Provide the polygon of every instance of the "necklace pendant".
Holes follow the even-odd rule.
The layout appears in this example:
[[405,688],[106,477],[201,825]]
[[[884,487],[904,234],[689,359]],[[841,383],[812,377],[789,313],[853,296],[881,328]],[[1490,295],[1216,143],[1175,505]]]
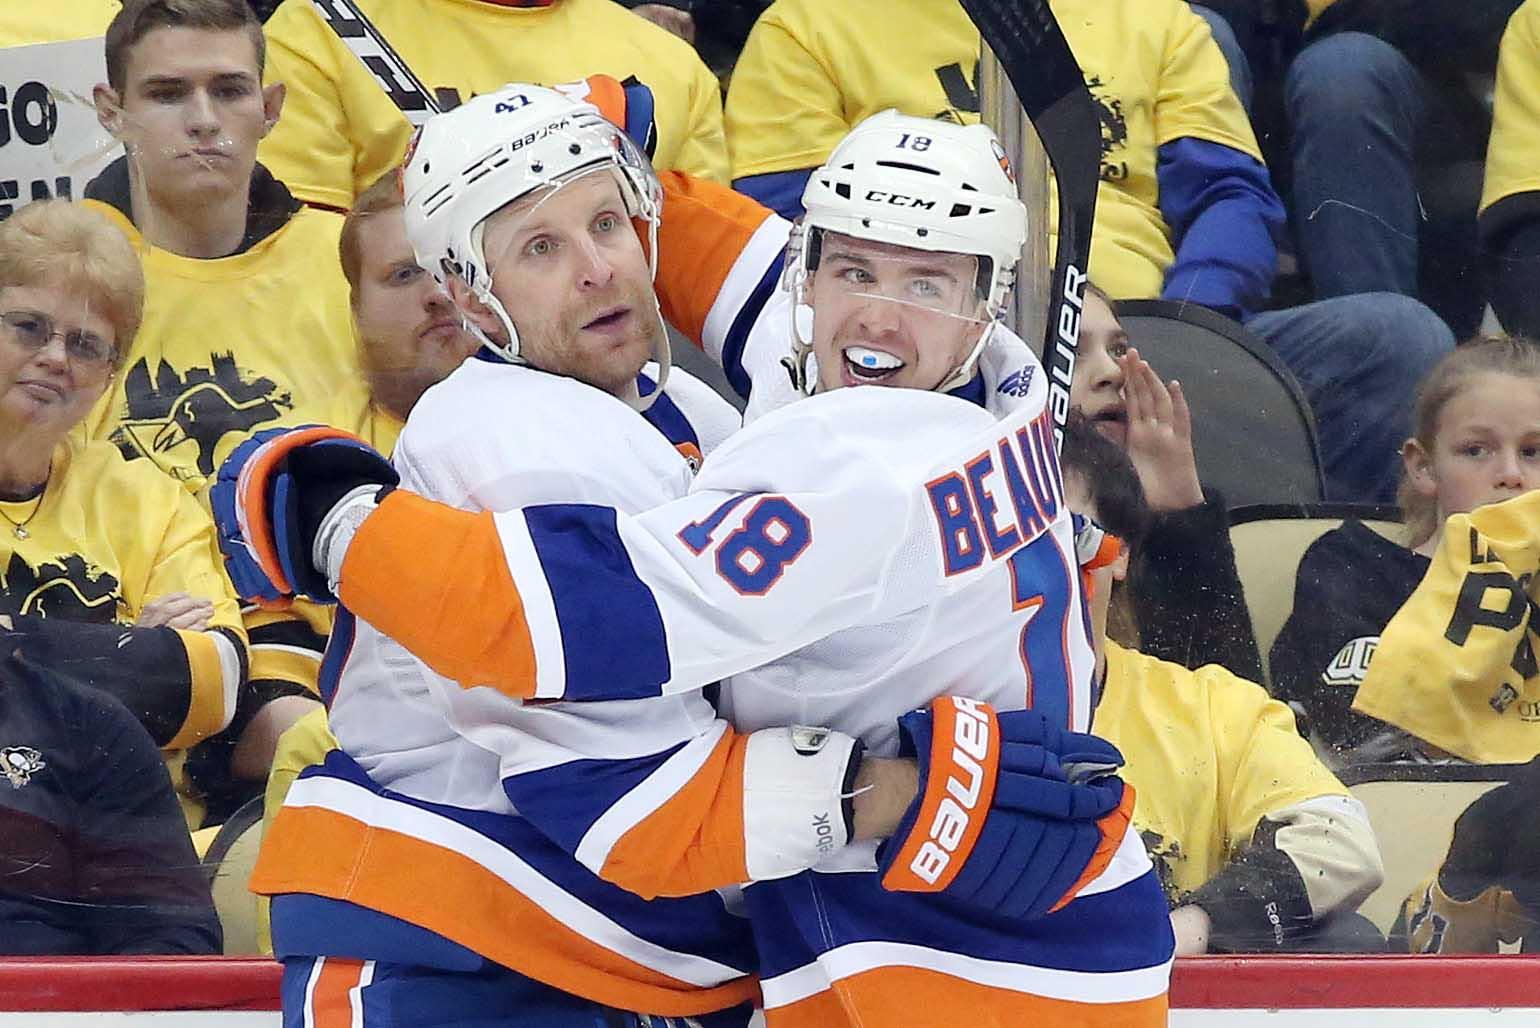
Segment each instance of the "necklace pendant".
[[23,525],[16,525],[14,531],[15,537],[21,540],[25,540],[29,538],[30,534]]

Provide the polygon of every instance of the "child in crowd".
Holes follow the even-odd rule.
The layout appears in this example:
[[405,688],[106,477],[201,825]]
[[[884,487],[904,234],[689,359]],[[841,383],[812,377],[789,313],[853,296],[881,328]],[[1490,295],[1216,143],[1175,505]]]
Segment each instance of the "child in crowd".
[[1293,611],[1273,646],[1270,663],[1275,694],[1304,708],[1321,743],[1343,764],[1436,758],[1443,755],[1397,728],[1351,709],[1383,629],[1422,581],[1448,518],[1540,488],[1540,347],[1521,337],[1501,336],[1469,342],[1442,360],[1423,383],[1415,408],[1415,435],[1403,445],[1404,477],[1400,497],[1407,525],[1403,541],[1392,541],[1353,519],[1321,537],[1306,553],[1299,568]]
[[1261,681],[1262,670],[1228,533],[1228,509],[1222,496],[1201,486],[1192,445],[1191,415],[1179,382],[1164,383],[1133,346],[1105,292],[1091,284],[1086,290],[1071,402],[1100,434],[1125,450],[1138,475],[1151,514],[1148,532],[1130,573],[1131,606],[1139,625],[1139,647],[1146,653],[1192,668],[1215,662],[1247,680]]

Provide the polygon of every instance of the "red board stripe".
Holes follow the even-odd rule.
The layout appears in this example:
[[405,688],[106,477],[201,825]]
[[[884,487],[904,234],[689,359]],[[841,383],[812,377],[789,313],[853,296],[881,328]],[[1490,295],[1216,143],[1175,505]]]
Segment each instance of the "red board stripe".
[[1436,957],[1396,956],[1230,957],[1188,958],[1177,963],[1170,994],[1172,1008],[1253,1009],[1368,1008],[1540,1008],[1540,956],[1502,956]]
[[0,960],[0,1011],[171,1011],[204,1010],[251,1011],[278,1010],[282,968],[270,959],[251,958],[193,957],[69,957],[61,958],[13,958]]
[[[1248,1009],[1368,1008],[1540,1008],[1540,956],[1462,957],[1208,957],[1179,960],[1173,978],[1170,1001],[1173,1008]],[[19,958],[0,960],[0,1011],[156,1011],[201,1010],[254,1011],[279,1009],[280,966],[257,958],[174,957],[110,958]]]

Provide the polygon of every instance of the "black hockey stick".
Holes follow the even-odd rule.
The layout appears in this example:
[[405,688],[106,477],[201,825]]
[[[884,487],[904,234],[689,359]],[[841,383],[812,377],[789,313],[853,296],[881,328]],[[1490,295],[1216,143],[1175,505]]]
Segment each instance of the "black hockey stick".
[[995,53],[1042,143],[1058,187],[1058,235],[1042,352],[1049,371],[1049,404],[1055,423],[1055,437],[1060,449],[1069,406],[1100,169],[1100,119],[1081,70],[1046,0],[959,0],[988,47]]
[[311,0],[312,5],[330,28],[374,77],[387,96],[414,127],[420,127],[429,117],[440,112],[440,104],[353,0]]

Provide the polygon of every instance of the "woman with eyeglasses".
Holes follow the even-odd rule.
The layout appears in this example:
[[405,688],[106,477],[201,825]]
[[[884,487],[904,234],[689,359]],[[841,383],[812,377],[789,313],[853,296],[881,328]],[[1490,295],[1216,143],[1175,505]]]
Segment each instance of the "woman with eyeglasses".
[[[101,215],[80,204],[51,201],[28,205],[0,224],[0,658],[17,658],[51,680],[65,679],[117,697],[143,724],[180,779],[181,752],[229,724],[246,670],[247,646],[236,599],[222,569],[209,516],[181,486],[146,462],[128,462],[110,442],[84,442],[73,430],[104,393],[141,322],[145,286],[139,258],[121,232]],[[193,828],[202,817],[191,788],[178,784]]]

